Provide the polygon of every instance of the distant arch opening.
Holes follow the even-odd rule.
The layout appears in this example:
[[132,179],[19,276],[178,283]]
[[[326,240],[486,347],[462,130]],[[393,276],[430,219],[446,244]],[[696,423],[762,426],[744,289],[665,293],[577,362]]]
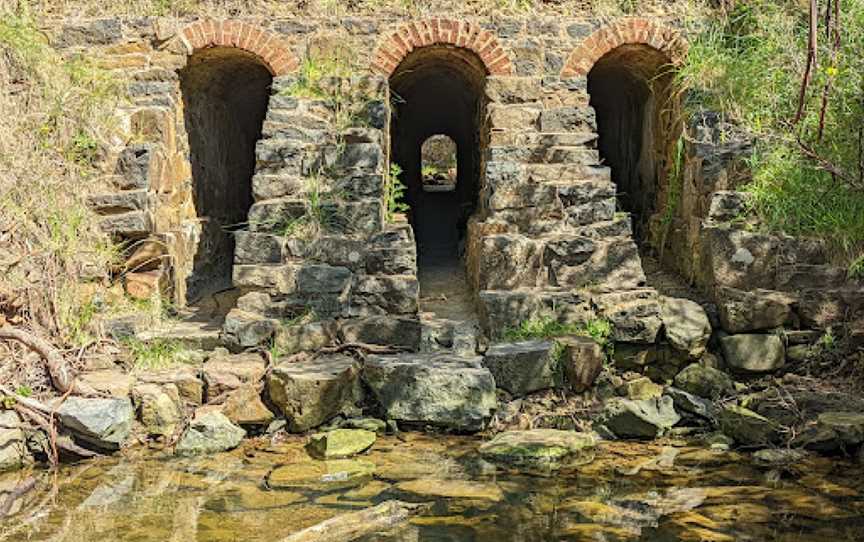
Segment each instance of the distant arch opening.
[[213,293],[231,288],[231,274],[234,256],[233,230],[241,228],[252,203],[251,181],[255,167],[255,146],[260,137],[269,99],[272,76],[265,64],[256,56],[240,49],[227,47],[214,47],[195,52],[179,73],[192,174],[194,206],[200,226],[200,234],[191,274],[186,280],[187,302],[193,303]]
[[425,140],[421,147],[421,173],[424,192],[445,192],[455,190],[458,173],[457,146],[453,139],[445,135],[433,135]]
[[599,136],[598,145],[601,158],[611,169],[612,180],[617,185],[619,209],[632,214],[635,236],[640,242],[647,241],[651,219],[666,195],[666,180],[674,142],[681,129],[672,87],[674,73],[668,56],[655,48],[642,44],[626,44],[613,49],[598,60],[588,74],[588,88],[591,106],[595,109]]
[[[391,160],[402,168],[401,180],[407,186],[406,199],[409,206],[408,218],[414,229],[418,250],[418,269],[422,296],[437,295],[437,280],[447,281],[448,273],[459,274],[459,280],[464,284],[464,265],[462,260],[468,220],[477,207],[483,157],[488,141],[485,88],[487,70],[481,59],[471,51],[447,45],[421,47],[410,53],[394,71],[389,80],[393,113],[391,123]],[[425,189],[424,162],[424,144],[448,141],[455,147],[453,181],[447,189]]]

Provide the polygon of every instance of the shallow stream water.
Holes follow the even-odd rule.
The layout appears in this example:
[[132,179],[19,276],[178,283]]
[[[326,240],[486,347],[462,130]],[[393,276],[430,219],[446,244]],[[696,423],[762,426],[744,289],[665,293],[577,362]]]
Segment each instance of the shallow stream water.
[[220,541],[277,542],[291,533],[338,515],[391,499],[433,503],[429,510],[392,533],[370,536],[365,541],[716,541],[864,541],[864,468],[843,460],[811,456],[779,472],[756,466],[747,454],[714,451],[675,440],[648,443],[602,442],[592,462],[547,477],[502,471],[477,456],[478,438],[406,434],[404,441],[391,437],[381,437],[367,454],[348,460],[318,461],[307,456],[300,438],[278,443],[254,439],[233,452],[199,458],[178,458],[142,451],[63,467],[57,475],[38,469],[0,475],[0,510],[9,492],[32,476],[37,486],[14,504],[9,516],[0,521],[0,541],[50,540],[59,542],[126,541],[216,542]]

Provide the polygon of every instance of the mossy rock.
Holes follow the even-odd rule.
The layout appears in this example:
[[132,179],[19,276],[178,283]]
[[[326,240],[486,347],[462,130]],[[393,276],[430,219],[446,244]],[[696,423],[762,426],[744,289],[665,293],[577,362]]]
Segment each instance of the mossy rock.
[[331,459],[344,458],[359,454],[369,449],[374,443],[377,437],[375,432],[362,429],[336,429],[328,432],[311,435],[307,448],[311,456],[321,459]]
[[590,451],[596,446],[596,439],[590,434],[572,431],[549,429],[500,432],[492,440],[480,446],[479,451],[483,458],[494,462],[516,467],[534,467],[546,470],[559,468],[569,465],[585,464],[594,459]]

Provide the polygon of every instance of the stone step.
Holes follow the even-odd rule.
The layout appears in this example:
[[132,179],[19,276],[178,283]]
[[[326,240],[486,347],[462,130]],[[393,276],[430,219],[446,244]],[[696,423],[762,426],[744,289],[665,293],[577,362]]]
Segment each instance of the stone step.
[[135,338],[145,343],[152,343],[158,341],[170,342],[186,349],[201,350],[208,351],[224,345],[220,337],[222,325],[221,319],[206,322],[198,321],[186,321],[172,322],[161,327],[153,328],[137,333]]
[[424,353],[450,353],[460,356],[474,356],[477,352],[479,329],[475,322],[461,321],[436,317],[427,313],[421,313],[420,319],[421,325],[421,337],[420,350]]

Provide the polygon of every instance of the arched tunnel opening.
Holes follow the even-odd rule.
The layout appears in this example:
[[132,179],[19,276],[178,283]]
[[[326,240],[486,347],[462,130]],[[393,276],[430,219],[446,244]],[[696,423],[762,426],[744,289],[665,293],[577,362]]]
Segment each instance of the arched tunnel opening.
[[[432,46],[413,51],[397,68],[389,80],[393,110],[391,125],[391,162],[399,165],[402,171],[400,179],[406,186],[406,202],[409,206],[408,217],[415,233],[418,251],[418,275],[421,291],[421,309],[454,318],[464,318],[465,314],[455,315],[452,311],[473,312],[473,297],[468,290],[463,261],[467,222],[477,206],[484,148],[488,139],[485,122],[486,112],[485,84],[487,72],[481,60],[471,51],[447,46]],[[439,147],[438,155],[449,146],[444,141],[449,139],[455,147],[455,167],[437,166],[448,172],[430,173],[430,148]],[[435,304],[423,303],[431,299],[446,299],[449,310]],[[441,156],[441,165],[447,161]],[[431,182],[436,176],[440,182]]]
[[619,211],[631,213],[635,238],[644,248],[649,239],[649,230],[652,218],[666,194],[669,163],[674,139],[680,131],[676,108],[671,90],[673,77],[669,57],[648,45],[620,45],[598,60],[588,75],[588,88],[591,106],[595,109],[599,139],[598,148],[604,164],[610,167],[612,180],[617,186]]
[[200,226],[200,233],[191,273],[186,280],[186,299],[188,304],[202,303],[214,294],[230,289],[234,250],[233,231],[244,226],[252,200],[251,180],[255,169],[255,146],[260,137],[269,99],[272,77],[271,73],[258,57],[239,49],[219,47],[200,51],[191,56],[186,66],[179,73],[192,174],[194,206]]

